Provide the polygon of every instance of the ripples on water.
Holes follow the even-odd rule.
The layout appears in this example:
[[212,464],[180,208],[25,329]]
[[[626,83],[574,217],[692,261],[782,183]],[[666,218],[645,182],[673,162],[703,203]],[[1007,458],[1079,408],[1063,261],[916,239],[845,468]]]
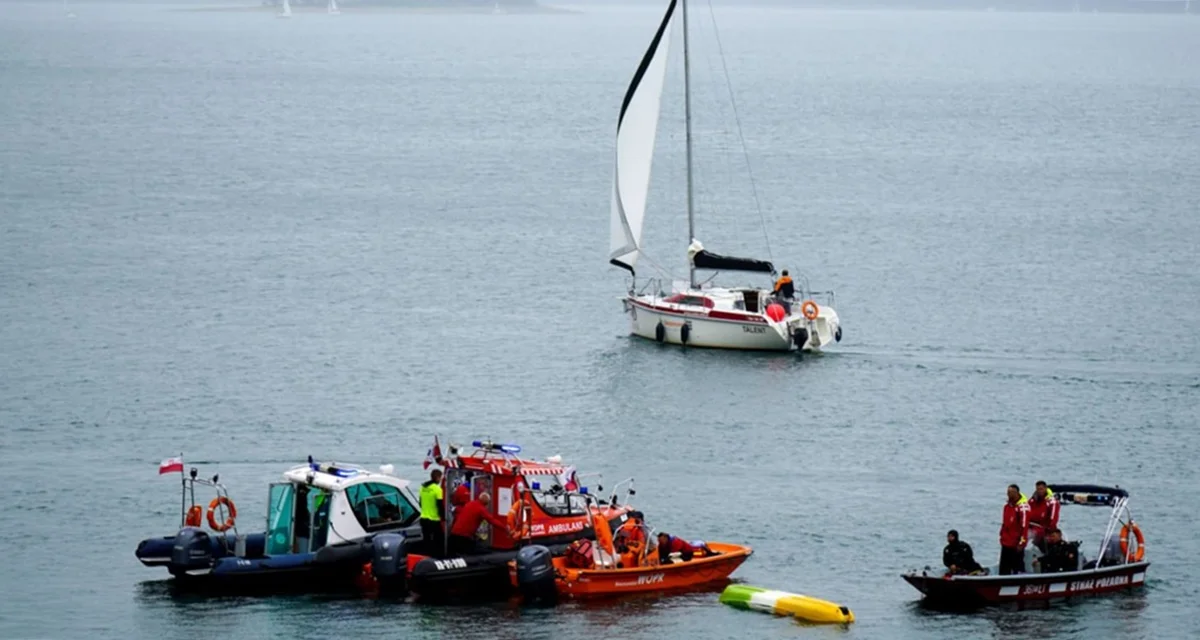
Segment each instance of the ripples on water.
[[[837,290],[847,341],[821,358],[671,350],[627,339],[618,303],[622,276],[605,265],[612,127],[619,98],[658,10],[595,8],[580,16],[298,15],[294,18],[78,4],[76,21],[59,21],[57,6],[8,5],[0,22],[0,384],[0,468],[13,501],[0,529],[7,564],[0,580],[0,636],[162,637],[188,633],[249,637],[403,634],[407,637],[1051,637],[1186,637],[1196,633],[1195,527],[1200,297],[1200,179],[1200,23],[1170,17],[718,11],[775,260]],[[161,573],[142,569],[131,555],[137,539],[168,532],[178,512],[173,479],[154,477],[154,462],[176,452],[228,483],[250,528],[265,508],[265,484],[305,455],[395,465],[413,476],[433,432],[463,441],[480,435],[518,441],[536,455],[562,454],[610,482],[635,475],[639,503],[665,530],[751,543],[757,551],[738,578],[848,603],[860,620],[850,630],[813,628],[717,606],[713,593],[546,610],[491,606],[447,609],[328,597],[201,599],[173,596]],[[992,556],[1004,485],[1042,478],[1129,486],[1155,562],[1145,592],[1030,611],[951,615],[926,611],[898,573],[936,561],[945,530],[957,527],[982,557]],[[762,254],[762,238],[710,35],[696,36],[699,235],[715,251]],[[682,252],[682,140],[677,72],[665,103],[647,238],[659,263],[679,264]],[[1063,520],[1087,538],[1100,517],[1067,509]]]

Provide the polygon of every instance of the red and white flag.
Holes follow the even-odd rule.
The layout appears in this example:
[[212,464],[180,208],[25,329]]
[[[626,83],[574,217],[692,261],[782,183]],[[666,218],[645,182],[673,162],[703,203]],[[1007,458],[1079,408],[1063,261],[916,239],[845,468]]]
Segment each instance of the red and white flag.
[[423,468],[427,469],[433,464],[443,465],[440,444],[436,435],[435,436],[435,442],[432,448],[428,450],[426,458],[423,464]]
[[160,464],[159,471],[159,475],[178,472],[179,473],[183,473],[184,467],[182,456],[181,456],[164,459]]
[[569,466],[564,469],[562,474],[558,478],[563,489],[567,491],[577,491],[579,487],[576,471],[574,466]]

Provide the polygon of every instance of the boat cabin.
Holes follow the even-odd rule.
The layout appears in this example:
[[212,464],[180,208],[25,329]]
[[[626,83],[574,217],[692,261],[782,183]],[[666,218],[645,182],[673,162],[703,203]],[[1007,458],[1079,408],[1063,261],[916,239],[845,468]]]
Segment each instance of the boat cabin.
[[391,474],[391,465],[384,465],[379,472],[372,472],[360,467],[338,463],[308,463],[285,472],[283,481],[271,484],[269,490],[265,554],[270,555],[313,553],[326,546],[360,540],[378,532],[396,530],[416,523],[419,516],[418,503],[409,488],[409,482]]
[[[586,487],[578,486],[572,469],[557,462],[522,459],[517,454],[521,448],[516,445],[474,441],[475,452],[465,455],[454,455],[446,462],[444,494],[448,502],[459,486],[467,486],[471,499],[485,493],[491,493],[491,508],[496,515],[505,517],[523,494],[529,497],[529,538],[540,544],[554,544],[594,535],[588,511],[611,521],[623,519],[629,508],[601,503],[599,507],[589,507]],[[518,545],[507,530],[496,530],[485,522],[480,527],[480,542],[495,549],[512,549]],[[448,504],[447,511],[453,518],[453,507]]]

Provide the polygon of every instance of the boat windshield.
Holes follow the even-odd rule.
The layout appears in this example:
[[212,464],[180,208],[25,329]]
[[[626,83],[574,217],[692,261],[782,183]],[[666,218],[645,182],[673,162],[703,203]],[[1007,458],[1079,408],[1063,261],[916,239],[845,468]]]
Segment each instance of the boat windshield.
[[346,495],[355,517],[366,532],[408,525],[415,521],[418,514],[416,510],[399,488],[387,484],[370,482],[351,486],[346,489]]
[[265,554],[269,556],[291,553],[292,544],[293,522],[294,485],[288,483],[275,483],[270,485],[269,490],[267,525],[267,538],[265,546]]
[[571,493],[543,491],[529,491],[534,499],[545,513],[553,517],[564,517],[586,515],[588,501],[586,496]]

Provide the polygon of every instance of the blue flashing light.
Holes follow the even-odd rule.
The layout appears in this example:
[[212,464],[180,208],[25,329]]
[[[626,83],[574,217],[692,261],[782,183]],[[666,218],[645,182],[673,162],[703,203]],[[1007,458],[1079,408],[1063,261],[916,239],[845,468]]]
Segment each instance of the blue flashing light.
[[491,451],[500,451],[504,453],[513,454],[519,453],[521,449],[520,445],[510,444],[497,444],[489,441],[488,442],[477,440],[472,442],[472,446]]
[[579,493],[582,495],[587,495],[588,493],[588,488],[585,486],[579,488]]
[[540,490],[540,483],[541,482],[535,481],[531,483],[531,486],[532,490]]

